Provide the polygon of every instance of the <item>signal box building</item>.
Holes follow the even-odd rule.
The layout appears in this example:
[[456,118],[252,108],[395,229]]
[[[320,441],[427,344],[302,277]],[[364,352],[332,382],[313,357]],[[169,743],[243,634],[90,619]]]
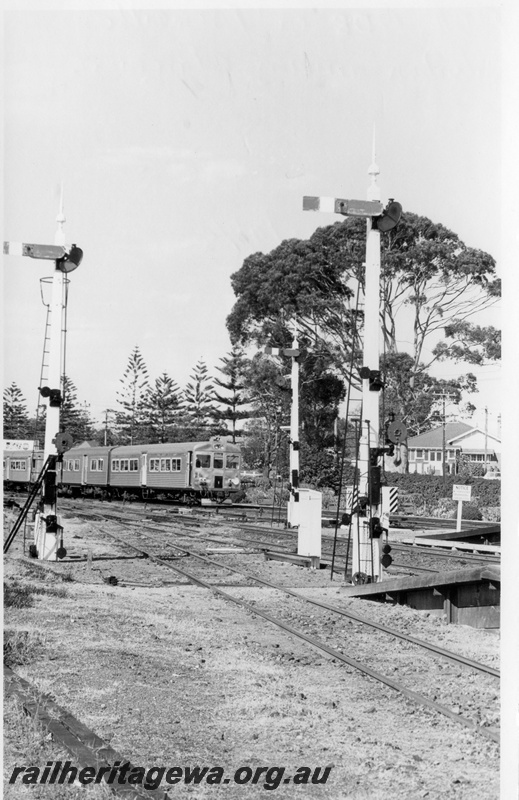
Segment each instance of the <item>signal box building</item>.
[[[462,422],[445,424],[445,461],[447,474],[457,474],[459,461],[464,456],[471,466],[480,467],[479,474],[500,477],[501,443],[497,437]],[[443,426],[439,426],[424,433],[408,439],[408,463],[409,473],[414,473],[436,475],[442,475],[443,459]]]

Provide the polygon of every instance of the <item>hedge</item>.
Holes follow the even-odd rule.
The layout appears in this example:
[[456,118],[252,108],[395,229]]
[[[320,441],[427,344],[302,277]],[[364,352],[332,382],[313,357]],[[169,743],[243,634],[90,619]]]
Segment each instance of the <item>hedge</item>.
[[501,499],[501,480],[488,480],[473,477],[468,479],[450,475],[445,476],[445,483],[442,476],[411,474],[404,474],[392,472],[385,472],[385,483],[390,486],[397,486],[404,493],[419,494],[424,502],[428,504],[437,502],[442,498],[452,499],[453,485],[457,484],[472,485],[472,491],[471,502],[480,507],[495,507],[500,505]]

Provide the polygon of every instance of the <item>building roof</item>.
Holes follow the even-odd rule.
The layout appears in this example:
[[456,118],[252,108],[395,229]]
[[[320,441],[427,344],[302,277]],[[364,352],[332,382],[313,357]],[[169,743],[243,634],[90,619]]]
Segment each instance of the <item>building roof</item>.
[[[443,444],[443,426],[439,426],[421,434],[409,438],[407,443],[409,448],[422,448],[441,448]],[[467,424],[462,422],[455,422],[453,423],[446,423],[445,428],[445,435],[447,444],[452,440],[473,429],[473,426]]]

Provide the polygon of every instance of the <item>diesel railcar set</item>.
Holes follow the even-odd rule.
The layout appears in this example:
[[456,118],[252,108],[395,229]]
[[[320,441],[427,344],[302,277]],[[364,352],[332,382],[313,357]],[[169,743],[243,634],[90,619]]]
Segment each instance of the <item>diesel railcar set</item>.
[[[148,444],[121,446],[91,446],[86,443],[73,447],[64,453],[61,465],[58,469],[58,487],[61,493],[74,496],[90,495],[102,498],[134,496],[144,500],[158,498],[194,504],[204,498],[219,501],[234,497],[241,488],[241,466],[240,447],[217,437],[213,437],[209,441],[201,442]],[[43,454],[39,451],[21,453],[5,450],[4,455],[4,484],[11,488],[22,488],[37,477],[43,463]]]

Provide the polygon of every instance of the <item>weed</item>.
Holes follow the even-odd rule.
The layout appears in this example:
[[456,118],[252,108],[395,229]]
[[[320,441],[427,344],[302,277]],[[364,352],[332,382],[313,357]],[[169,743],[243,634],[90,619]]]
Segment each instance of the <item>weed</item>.
[[15,580],[10,583],[5,581],[4,582],[4,607],[25,608],[33,606],[34,603],[32,595],[34,594],[29,586],[23,586]]
[[25,665],[36,659],[41,654],[43,647],[43,643],[39,634],[30,631],[6,630],[4,633],[4,664],[9,667]]

